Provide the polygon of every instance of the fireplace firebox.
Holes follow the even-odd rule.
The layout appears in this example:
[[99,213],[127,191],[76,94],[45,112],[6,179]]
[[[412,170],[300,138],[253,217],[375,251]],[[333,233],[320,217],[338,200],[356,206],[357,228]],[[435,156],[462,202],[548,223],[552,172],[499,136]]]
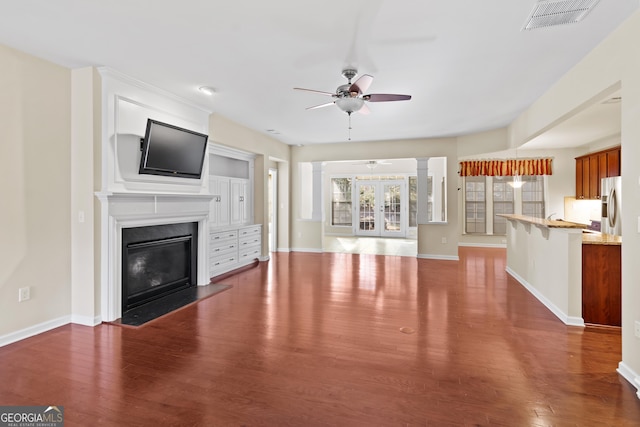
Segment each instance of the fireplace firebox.
[[122,229],[122,309],[123,313],[133,308],[189,287],[196,285],[197,265],[197,250],[198,222],[148,226]]

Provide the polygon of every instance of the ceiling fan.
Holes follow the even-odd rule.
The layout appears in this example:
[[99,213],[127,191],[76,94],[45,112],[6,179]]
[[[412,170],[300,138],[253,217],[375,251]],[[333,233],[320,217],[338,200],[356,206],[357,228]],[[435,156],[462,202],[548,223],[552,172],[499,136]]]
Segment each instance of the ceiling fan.
[[300,88],[293,88],[296,90],[308,91],[334,97],[334,101],[310,107],[307,110],[320,108],[332,105],[336,105],[343,111],[350,115],[355,112],[359,112],[367,115],[370,111],[365,102],[384,102],[410,100],[411,95],[389,94],[364,94],[368,89],[373,81],[373,77],[367,74],[361,75],[353,84],[351,81],[357,74],[357,70],[353,69],[344,69],[341,74],[348,79],[348,83],[339,86],[334,93],[310,89]]
[[392,164],[392,163],[385,160],[367,160],[369,161],[365,161],[354,163],[351,164],[354,165],[364,165],[368,167],[369,169],[373,169],[377,167],[379,165],[388,165]]
[[368,115],[370,111],[365,102],[384,102],[410,100],[411,95],[389,94],[364,94],[368,89],[373,81],[373,76],[367,74],[361,75],[353,84],[351,81],[357,74],[357,70],[350,68],[342,70],[342,75],[348,80],[347,84],[340,85],[337,89],[335,93],[303,88],[294,88],[294,90],[299,90],[317,93],[335,98],[334,101],[306,108],[307,110],[321,108],[336,104],[340,109],[348,114],[349,118],[349,140],[351,140],[350,134],[351,126],[351,113],[358,112]]

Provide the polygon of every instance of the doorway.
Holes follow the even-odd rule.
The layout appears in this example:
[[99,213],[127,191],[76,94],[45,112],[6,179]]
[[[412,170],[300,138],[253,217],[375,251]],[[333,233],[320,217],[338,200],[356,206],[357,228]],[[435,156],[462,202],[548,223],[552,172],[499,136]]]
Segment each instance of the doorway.
[[405,237],[407,226],[407,201],[404,196],[405,190],[405,182],[400,180],[391,181],[356,181],[356,194],[358,198],[356,209],[356,215],[357,220],[355,235],[360,236],[387,237]]
[[269,252],[273,252],[277,251],[277,208],[278,204],[277,199],[277,169],[269,169],[268,176],[268,248]]

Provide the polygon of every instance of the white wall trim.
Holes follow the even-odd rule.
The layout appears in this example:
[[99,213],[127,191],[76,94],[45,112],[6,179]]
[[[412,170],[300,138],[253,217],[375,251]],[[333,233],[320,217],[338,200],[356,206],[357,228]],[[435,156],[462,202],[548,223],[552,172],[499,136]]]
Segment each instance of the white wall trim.
[[421,259],[427,259],[440,260],[459,261],[459,257],[456,255],[457,256],[445,255],[424,254],[417,254],[416,258]]
[[291,252],[291,249],[289,248],[277,248],[277,252],[280,252],[287,253]]
[[94,327],[102,323],[102,319],[101,316],[93,316],[95,317],[77,315],[72,313],[71,318],[71,323],[87,326]]
[[71,316],[67,315],[28,327],[2,336],[0,336],[0,347],[40,334],[70,323],[71,321]]
[[635,387],[636,387],[637,391],[636,395],[640,400],[640,375],[634,371],[625,363],[621,361],[618,366],[617,371],[621,376]]
[[459,242],[458,245],[460,247],[474,247],[495,248],[505,248],[506,250],[507,244],[483,243],[463,242]]
[[196,109],[208,114],[212,114],[212,110],[192,102],[173,93],[161,88],[134,78],[108,67],[97,67],[96,69],[102,77],[106,77],[114,79],[139,89],[156,93],[175,102],[183,104],[191,108]]
[[325,252],[321,249],[315,248],[290,248],[290,252],[306,252],[317,253],[321,253]]
[[248,161],[255,160],[256,154],[237,149],[230,147],[225,146],[210,139],[209,140],[209,145],[208,154],[212,154],[236,159]]
[[519,282],[524,287],[566,325],[583,327],[585,326],[583,318],[579,317],[569,316],[554,304],[534,287],[510,268],[506,267],[506,272]]

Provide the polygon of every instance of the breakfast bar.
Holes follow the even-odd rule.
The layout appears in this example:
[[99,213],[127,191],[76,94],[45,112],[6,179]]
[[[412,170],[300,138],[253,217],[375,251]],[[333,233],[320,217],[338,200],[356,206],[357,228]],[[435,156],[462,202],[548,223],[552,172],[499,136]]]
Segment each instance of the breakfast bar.
[[519,215],[500,214],[508,220],[507,235],[507,272],[525,287],[560,319],[566,324],[580,326],[591,324],[614,326],[621,326],[621,237],[588,230],[586,225],[568,221],[542,219]]
[[507,272],[525,287],[562,321],[567,325],[584,326],[582,315],[582,250],[584,225],[566,221],[541,219],[520,215],[501,214],[508,220],[507,233]]

